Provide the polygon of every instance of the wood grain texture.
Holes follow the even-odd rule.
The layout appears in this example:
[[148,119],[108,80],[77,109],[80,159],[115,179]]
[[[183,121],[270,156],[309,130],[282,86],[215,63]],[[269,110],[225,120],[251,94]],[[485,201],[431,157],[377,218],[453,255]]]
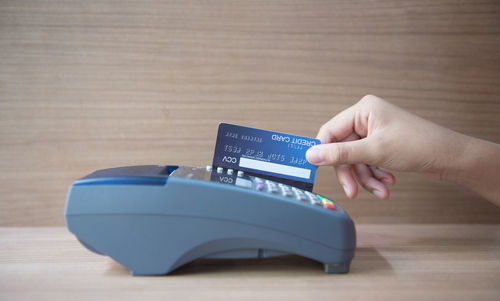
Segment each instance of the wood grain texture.
[[357,226],[358,238],[358,248],[349,274],[339,275],[324,274],[321,264],[304,258],[292,256],[262,260],[199,260],[180,268],[171,275],[162,277],[132,277],[127,270],[107,257],[94,254],[87,250],[63,227],[13,228],[0,228],[0,300],[102,300],[202,300],[338,300],[342,298],[363,300],[497,300],[500,293],[500,225],[377,225],[363,224]]
[[[224,121],[314,137],[321,124],[368,93],[379,95],[419,115],[455,130],[500,143],[500,5],[498,1],[398,1],[294,1],[0,1],[0,226],[63,225],[63,209],[67,188],[73,180],[97,169],[134,164],[160,164],[205,165],[210,163],[218,123]],[[449,184],[431,182],[414,175],[400,175],[389,201],[378,201],[363,192],[356,201],[346,200],[330,168],[323,168],[317,177],[316,190],[339,201],[357,222],[388,223],[426,222],[441,223],[499,223],[500,210],[474,194]]]

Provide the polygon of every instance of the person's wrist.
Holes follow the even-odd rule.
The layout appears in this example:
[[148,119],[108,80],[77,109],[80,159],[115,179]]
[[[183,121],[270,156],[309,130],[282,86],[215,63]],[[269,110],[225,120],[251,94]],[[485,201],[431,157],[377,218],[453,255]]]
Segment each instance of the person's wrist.
[[453,138],[445,144],[447,147],[442,154],[446,158],[440,172],[440,179],[446,181],[468,186],[470,184],[471,168],[474,168],[475,155],[471,156],[474,152],[474,145],[473,138],[456,132],[452,132]]
[[444,144],[451,146],[444,149],[444,154],[447,158],[444,162],[443,169],[439,170],[439,179],[458,184],[468,188],[478,193],[487,199],[500,206],[500,189],[498,179],[500,176],[500,146],[494,143],[454,132],[454,138]]

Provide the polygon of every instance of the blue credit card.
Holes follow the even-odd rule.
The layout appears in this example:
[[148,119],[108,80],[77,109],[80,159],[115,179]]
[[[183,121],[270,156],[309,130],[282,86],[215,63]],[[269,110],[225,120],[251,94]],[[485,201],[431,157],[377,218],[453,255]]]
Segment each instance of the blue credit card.
[[212,166],[216,167],[220,167],[242,171],[273,180],[275,180],[308,190],[312,190],[316,171],[316,166],[309,163],[305,157],[305,153],[310,147],[321,143],[320,140],[311,138],[231,124],[221,123],[219,125]]

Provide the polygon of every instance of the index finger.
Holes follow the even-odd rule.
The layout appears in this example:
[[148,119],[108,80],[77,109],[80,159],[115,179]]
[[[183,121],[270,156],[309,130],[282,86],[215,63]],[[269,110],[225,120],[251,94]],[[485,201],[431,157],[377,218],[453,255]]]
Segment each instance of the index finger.
[[342,141],[351,134],[355,132],[354,130],[355,112],[354,106],[351,106],[343,111],[336,115],[331,119],[320,127],[317,137],[321,142],[322,144]]

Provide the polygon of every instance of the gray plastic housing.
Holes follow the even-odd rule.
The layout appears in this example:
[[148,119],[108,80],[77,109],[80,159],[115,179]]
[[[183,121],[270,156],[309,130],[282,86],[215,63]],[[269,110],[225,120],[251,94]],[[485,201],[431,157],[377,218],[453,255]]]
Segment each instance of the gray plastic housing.
[[161,275],[170,273],[177,268],[198,258],[262,258],[290,254],[300,255],[324,263],[326,273],[347,273],[355,251],[356,240],[354,223],[343,209],[335,202],[336,210],[329,210],[277,194],[236,185],[219,181],[214,173],[201,168],[162,166],[153,165],[116,168],[97,171],[73,183],[69,190],[64,213],[67,227],[89,250],[99,254],[107,255],[131,271],[132,275]]

